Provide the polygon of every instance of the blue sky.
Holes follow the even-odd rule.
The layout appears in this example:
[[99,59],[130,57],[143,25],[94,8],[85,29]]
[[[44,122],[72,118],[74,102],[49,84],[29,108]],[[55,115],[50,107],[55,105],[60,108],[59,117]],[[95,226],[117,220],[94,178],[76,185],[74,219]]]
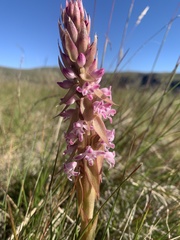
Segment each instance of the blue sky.
[[[58,49],[57,44],[59,37],[58,32],[57,21],[60,15],[60,5],[65,6],[65,0],[33,0],[29,1],[19,0],[0,0],[0,66],[19,68],[23,59],[21,68],[30,68],[50,66],[57,66]],[[130,71],[140,71],[147,72],[151,71],[157,54],[167,30],[167,23],[174,17],[180,15],[180,0],[134,0],[134,5],[123,46],[124,53],[127,52],[126,56],[117,70]],[[84,6],[87,12],[91,16],[93,24],[91,38],[96,32],[98,36],[98,50],[99,62],[101,62],[105,38],[107,30],[113,1],[115,3],[110,30],[108,35],[110,43],[107,48],[104,64],[106,71],[113,70],[117,64],[117,58],[120,46],[123,31],[132,0],[83,0]],[[163,72],[172,71],[180,54],[180,17],[178,17],[173,22],[164,43],[157,62],[153,70]],[[149,10],[138,26],[135,25],[139,15],[149,5]],[[139,48],[141,48],[133,58],[132,57]],[[151,39],[146,43],[149,38]]]

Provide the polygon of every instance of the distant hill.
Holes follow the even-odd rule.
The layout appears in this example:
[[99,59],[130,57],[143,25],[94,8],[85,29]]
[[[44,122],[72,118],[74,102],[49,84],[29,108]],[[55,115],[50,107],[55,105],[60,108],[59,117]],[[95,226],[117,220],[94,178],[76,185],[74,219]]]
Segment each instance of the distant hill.
[[16,69],[10,68],[0,67],[0,81],[14,81],[18,79],[21,81],[23,81],[25,80],[29,82],[38,83],[51,83],[55,81],[57,81],[56,82],[61,80],[64,78],[61,73],[59,69],[60,68],[45,68],[25,69]]
[[[109,84],[114,86],[115,87],[127,88],[134,87],[144,87],[148,82],[150,87],[156,87],[160,85],[165,85],[168,81],[170,79],[171,73],[153,73],[153,74],[133,72],[121,72],[119,73],[106,73],[103,78],[102,84],[104,85]],[[61,73],[59,69],[59,68],[54,67],[54,68],[45,67],[47,68],[38,68],[25,70],[0,67],[0,82],[3,81],[13,81],[19,79],[20,81],[24,81],[25,80],[29,82],[38,83],[43,84],[41,83],[46,83],[46,84],[63,80],[64,78]],[[174,77],[173,81],[174,81],[173,85],[177,85],[177,84],[180,80],[180,74],[176,74]]]
[[[160,85],[164,85],[168,83],[168,82],[171,77],[171,73],[157,73],[149,74],[151,73],[126,72],[122,72],[120,73],[116,73],[112,75],[111,73],[107,73],[105,77],[106,79],[106,81],[110,81],[113,83],[110,83],[114,85],[117,87],[125,88],[136,87],[143,87],[147,85],[147,84],[152,87],[156,87]],[[173,79],[174,82],[179,82],[180,80],[180,74],[176,74]]]

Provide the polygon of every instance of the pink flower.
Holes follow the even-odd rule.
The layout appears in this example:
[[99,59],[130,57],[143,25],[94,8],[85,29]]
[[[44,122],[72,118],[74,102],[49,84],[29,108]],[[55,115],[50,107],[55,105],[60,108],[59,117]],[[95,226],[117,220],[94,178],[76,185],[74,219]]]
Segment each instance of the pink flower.
[[70,133],[66,133],[65,136],[66,141],[68,145],[75,145],[73,144],[77,141],[77,137],[76,134],[72,131]]
[[65,138],[68,145],[74,145],[77,141],[78,139],[81,143],[83,140],[83,133],[84,135],[86,128],[87,130],[87,127],[84,121],[82,120],[78,120],[78,121],[73,123],[73,127],[72,131],[69,131],[71,132],[65,134]]
[[66,149],[63,153],[63,155],[71,155],[74,151],[75,153],[76,147],[77,149],[77,144],[72,144],[74,145],[67,144],[67,148]]
[[83,96],[86,96],[86,94],[90,101],[91,100],[93,99],[94,90],[98,89],[99,88],[99,84],[98,84],[94,82],[91,83],[85,82],[82,87],[78,86],[76,89],[78,92],[82,93]]
[[111,116],[114,116],[116,112],[116,110],[115,109],[111,109],[112,104],[105,102],[103,100],[101,101],[95,101],[93,104],[94,109],[94,113],[101,115],[104,119],[108,119],[107,118],[111,121],[109,122],[112,123],[112,119]]
[[84,141],[83,140],[83,133],[84,135],[86,128],[87,130],[87,127],[84,121],[83,120],[79,120],[73,124],[73,128],[72,132],[77,136],[80,142]]
[[112,99],[111,92],[111,85],[108,90],[108,88],[102,88],[101,91],[105,94],[103,95],[110,97],[108,98]]
[[72,176],[77,176],[81,173],[75,171],[76,165],[77,167],[77,162],[67,162],[69,163],[65,163],[64,166],[64,171],[67,175],[69,180],[72,181]]
[[115,151],[112,152],[108,151],[109,152],[105,152],[104,157],[109,165],[111,166],[109,167],[114,167],[115,163],[115,158],[114,160],[115,156]]
[[114,140],[115,134],[115,130],[114,129],[112,130],[106,130],[107,136],[109,142],[108,146],[106,143],[104,143],[105,147],[105,149],[113,148],[114,150],[115,146],[112,142]]
[[103,155],[104,155],[104,151],[97,150],[93,150],[91,146],[87,146],[86,149],[87,150],[83,153],[81,153],[74,158],[75,160],[79,160],[83,159],[87,160],[89,165],[92,166],[94,164],[94,160],[98,157],[96,156]]

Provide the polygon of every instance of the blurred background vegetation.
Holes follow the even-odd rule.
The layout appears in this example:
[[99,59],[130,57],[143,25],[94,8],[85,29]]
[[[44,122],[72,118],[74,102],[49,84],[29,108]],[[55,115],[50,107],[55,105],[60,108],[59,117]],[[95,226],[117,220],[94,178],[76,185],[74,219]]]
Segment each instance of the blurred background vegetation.
[[[102,81],[102,85],[107,86],[112,85],[113,97],[116,107],[117,113],[112,122],[116,132],[116,167],[110,170],[105,164],[103,174],[103,181],[101,185],[101,196],[97,204],[97,210],[100,214],[96,239],[180,239],[180,140],[180,74],[169,73],[155,74],[126,72],[121,73],[106,73]],[[66,124],[58,117],[54,118],[61,110],[63,106],[59,106],[60,99],[63,95],[63,90],[55,83],[64,79],[58,68],[45,68],[28,70],[0,68],[0,200],[0,239],[78,239],[79,221],[76,210],[76,201],[74,196],[73,183],[68,181],[62,170],[63,163],[66,159],[62,154],[65,148],[65,143],[63,134]]]

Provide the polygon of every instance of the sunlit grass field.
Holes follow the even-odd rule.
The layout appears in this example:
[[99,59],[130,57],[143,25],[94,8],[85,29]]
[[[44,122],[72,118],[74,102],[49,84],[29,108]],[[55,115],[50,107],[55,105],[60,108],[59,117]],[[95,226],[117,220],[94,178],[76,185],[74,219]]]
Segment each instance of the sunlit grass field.
[[[64,132],[67,125],[58,117],[54,118],[63,108],[57,104],[64,93],[55,82],[63,80],[59,69],[50,69],[46,68],[24,71],[6,69],[0,76],[0,203],[0,240],[13,239],[18,240],[33,239],[79,239],[79,220],[76,207],[76,200],[73,182],[69,181],[63,172],[63,163],[66,159],[62,154],[65,148]],[[116,132],[116,163],[115,168],[111,169],[104,165],[100,199],[97,202],[96,211],[99,216],[96,239],[121,240],[142,239],[153,240],[180,239],[180,98],[180,94],[168,88],[168,83],[175,77],[169,74],[159,87],[140,88],[138,84],[122,88],[118,87],[117,76],[113,75],[106,75],[102,81],[104,85],[111,84],[117,113],[112,122]],[[136,83],[136,74],[133,79]]]

